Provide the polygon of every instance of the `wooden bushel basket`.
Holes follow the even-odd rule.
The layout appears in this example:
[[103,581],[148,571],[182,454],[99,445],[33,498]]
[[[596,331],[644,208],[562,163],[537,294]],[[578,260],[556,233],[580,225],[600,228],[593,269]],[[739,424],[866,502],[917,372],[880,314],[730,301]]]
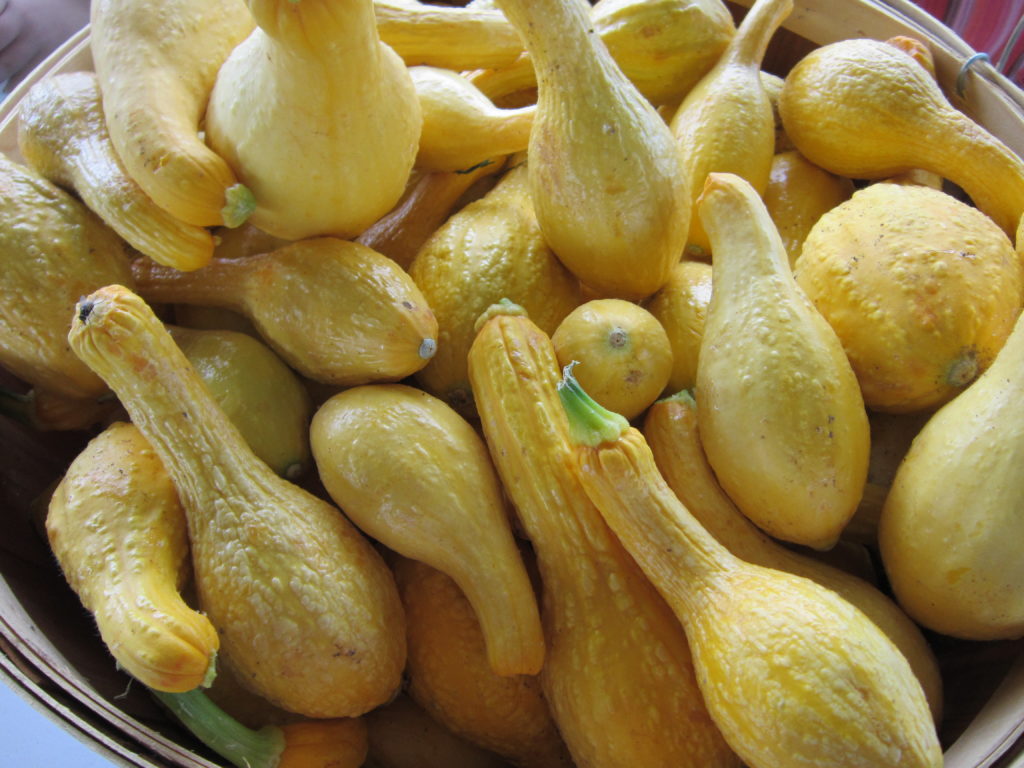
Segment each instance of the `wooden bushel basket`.
[[[5,517],[0,544],[0,677],[55,721],[120,766],[178,767],[219,766],[217,758],[163,713],[145,690],[116,669],[91,620],[61,576],[41,529],[39,502],[88,438],[78,433],[36,433],[0,416],[0,509]],[[886,38],[907,34],[928,43],[934,55],[937,76],[950,100],[1024,157],[1024,94],[948,28],[907,0],[795,0],[795,9],[771,46],[764,67],[779,75],[814,46],[852,37]],[[945,680],[945,714],[940,730],[948,768],[1024,768],[1024,641],[972,643],[931,635]],[[0,150],[17,159],[16,116],[19,100],[35,82],[54,73],[92,69],[87,28],[56,51],[0,105]],[[735,8],[749,7],[753,0],[740,0]]]

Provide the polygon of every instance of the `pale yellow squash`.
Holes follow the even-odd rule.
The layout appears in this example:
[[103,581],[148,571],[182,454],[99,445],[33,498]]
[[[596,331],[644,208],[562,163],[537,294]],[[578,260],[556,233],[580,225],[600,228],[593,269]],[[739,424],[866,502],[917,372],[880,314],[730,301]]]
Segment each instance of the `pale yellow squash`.
[[699,208],[715,254],[712,276],[713,289],[699,355],[696,390],[700,403],[700,432],[708,458],[724,489],[748,518],[772,536],[820,549],[832,547],[859,504],[866,476],[870,447],[868,422],[860,388],[838,336],[796,283],[779,235],[761,199],[749,183],[731,174],[710,174]]
[[229,164],[256,198],[251,223],[273,235],[288,239],[333,235],[347,238],[357,235],[392,207],[401,196],[416,155],[422,118],[412,81],[402,60],[378,38],[372,0],[352,0],[340,3],[329,0],[247,0],[258,27],[234,49],[219,70],[206,112],[206,140]]
[[538,100],[529,146],[530,192],[542,233],[555,254],[581,281],[608,296],[637,300],[653,293],[666,281],[672,265],[681,257],[690,220],[690,202],[682,158],[667,125],[619,68],[605,47],[591,32],[588,4],[583,0],[527,2],[523,0],[499,0],[499,5],[524,38],[537,72]]
[[233,48],[252,31],[254,23],[244,0],[97,0],[91,3],[90,47],[103,99],[103,109],[112,142],[129,175],[157,205],[182,221],[195,226],[240,225],[252,213],[252,195],[238,180],[227,161],[204,143],[200,134],[205,108],[219,70]]

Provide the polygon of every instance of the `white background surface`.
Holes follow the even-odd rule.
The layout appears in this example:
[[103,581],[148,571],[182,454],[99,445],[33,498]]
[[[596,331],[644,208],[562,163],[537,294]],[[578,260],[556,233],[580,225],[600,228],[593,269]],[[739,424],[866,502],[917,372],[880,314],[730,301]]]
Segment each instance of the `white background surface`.
[[74,736],[26,701],[20,693],[16,692],[0,681],[0,768],[113,768],[114,764]]

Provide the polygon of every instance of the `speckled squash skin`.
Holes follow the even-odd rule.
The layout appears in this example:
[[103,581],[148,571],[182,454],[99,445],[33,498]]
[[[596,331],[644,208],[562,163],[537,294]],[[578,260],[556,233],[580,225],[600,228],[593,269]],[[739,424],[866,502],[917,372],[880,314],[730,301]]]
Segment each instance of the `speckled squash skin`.
[[854,38],[817,47],[794,66],[785,79],[779,105],[785,131],[797,149],[812,162],[838,175],[860,179],[883,179],[914,169],[928,170],[956,183],[1009,235],[1013,235],[1024,209],[1024,162],[1002,142],[948,102],[931,73],[912,56],[886,41]]
[[402,194],[417,153],[423,115],[408,70],[399,56],[378,38],[372,0],[353,0],[341,3],[324,0],[246,0],[257,28],[233,49],[220,68],[206,108],[205,125],[207,143],[226,161],[256,198],[251,223],[270,234],[290,240],[328,235],[353,238],[390,210]]
[[351,386],[376,381],[397,381],[421,369],[436,351],[437,323],[421,292],[406,272],[388,258],[361,244],[329,237],[301,240],[267,253],[235,258],[214,258],[206,268],[185,273],[141,259],[131,265],[136,287],[147,301],[161,303],[190,303],[221,307],[236,311],[249,319],[264,340],[297,372],[315,381],[338,386]]
[[320,478],[332,499],[364,532],[394,551],[430,565],[454,579],[472,604],[486,637],[490,661],[498,675],[537,674],[544,660],[544,640],[534,591],[513,536],[505,498],[487,448],[473,426],[442,401],[419,389],[401,384],[376,384],[350,388],[331,397],[318,409],[310,426],[310,439]]
[[[775,129],[771,103],[761,81],[761,64],[771,37],[792,10],[792,0],[758,0],[746,15],[716,64],[688,93],[670,120],[670,126],[685,164],[690,200],[694,206],[703,189],[706,176],[713,171],[735,173],[748,181],[759,193],[763,193],[768,184],[775,142]],[[705,257],[713,252],[699,215],[694,215],[688,236],[687,251]]]
[[63,398],[82,400],[94,399],[107,392],[107,386],[68,348],[67,335],[76,300],[98,288],[113,283],[132,285],[128,251],[123,241],[79,201],[31,169],[0,154],[0,256],[3,278],[0,288],[0,365],[28,384]]
[[951,399],[987,368],[1007,338],[1024,302],[1024,266],[1009,238],[985,214],[942,191],[923,186],[880,182],[866,187],[822,217],[808,235],[794,271],[798,283],[836,331],[857,376],[867,407],[880,411],[906,413],[934,408]]
[[442,399],[464,415],[474,415],[475,406],[468,376],[467,356],[475,335],[475,320],[492,304],[506,298],[523,306],[541,329],[551,335],[564,317],[583,301],[578,280],[564,267],[543,239],[529,195],[527,166],[521,163],[507,172],[492,190],[451,217],[424,244],[409,267],[409,274],[423,294],[438,321],[438,353],[414,376],[421,387]]
[[608,297],[637,300],[654,293],[666,280],[671,267],[681,256],[692,214],[685,171],[677,145],[664,121],[624,75],[602,43],[591,34],[590,5],[584,2],[498,0],[497,4],[522,35],[538,77],[537,109],[529,142],[529,178],[531,195],[541,230],[554,253],[581,281]]
[[208,263],[214,251],[214,238],[207,229],[186,224],[155,204],[127,173],[111,141],[104,117],[98,79],[93,72],[69,72],[46,78],[32,87],[18,106],[18,146],[22,155],[31,166],[51,181],[75,192],[92,211],[142,254],[166,265],[185,270],[195,269]]
[[904,654],[925,692],[935,723],[939,722],[942,714],[943,688],[937,659],[918,626],[888,597],[867,581],[779,544],[759,530],[738,510],[719,485],[704,454],[698,431],[697,404],[686,392],[657,402],[647,410],[642,430],[659,470],[670,488],[701,525],[734,555],[751,563],[785,571],[809,578],[835,591],[857,607],[879,626]]
[[715,251],[712,292],[699,358],[696,390],[701,406],[699,411],[700,435],[709,461],[725,491],[748,518],[774,537],[821,549],[831,548],[859,504],[866,477],[870,448],[868,421],[859,385],[837,335],[795,282],[781,240],[760,198],[750,184],[731,174],[710,174],[699,209]]
[[79,301],[69,340],[76,354],[104,376],[168,470],[187,514],[199,603],[219,634],[224,653],[245,685],[279,707],[310,717],[353,717],[387,701],[399,687],[405,657],[404,614],[391,572],[373,546],[334,506],[277,476],[251,453],[240,434],[214,402],[189,363],[147,305],[127,288],[111,285]]
[[835,592],[803,577],[755,565],[734,557],[703,528],[667,486],[641,433],[623,421],[617,438],[577,444],[577,472],[586,493],[685,626],[700,686],[709,710],[730,745],[750,768],[771,768],[782,765],[798,768],[875,768],[879,766],[940,768],[944,760],[925,694],[902,653],[868,617]]
[[212,672],[220,638],[207,617],[188,606],[179,591],[190,579],[191,564],[185,514],[176,491],[159,458],[139,429],[125,422],[115,422],[90,441],[67,470],[51,497],[46,519],[46,532],[52,549],[70,586],[95,618],[102,639],[120,666],[144,685],[161,691],[184,692],[202,685]]
[[1024,413],[1021,408],[1024,358],[1024,325],[1020,320],[990,368],[977,381],[931,416],[912,443],[896,473],[879,521],[879,547],[896,597],[911,616],[925,626],[948,635],[979,641],[1024,637],[1024,570],[1018,548],[1024,520],[1021,512],[1024,489],[1020,468],[1024,455]]
[[245,214],[233,205],[231,193],[238,181],[227,162],[204,143],[198,130],[218,71],[233,48],[252,31],[254,23],[244,0],[97,0],[91,4],[90,46],[103,98],[103,108],[112,143],[127,172],[159,207],[188,224],[201,227],[241,223]]
[[588,500],[571,463],[573,455],[566,418],[555,390],[560,373],[550,338],[519,311],[506,305],[484,315],[470,354],[470,375],[490,453],[535,551],[543,587],[541,602],[548,651],[540,679],[552,714],[576,764],[590,768],[677,766],[734,768],[740,764],[708,716],[693,675],[689,648],[679,623]]
[[552,718],[536,675],[496,675],[488,659],[484,636],[476,613],[464,593],[451,578],[422,562],[401,558],[393,566],[407,616],[409,659],[407,664],[408,694],[428,712],[456,734],[505,757],[521,768],[569,768],[572,762]]

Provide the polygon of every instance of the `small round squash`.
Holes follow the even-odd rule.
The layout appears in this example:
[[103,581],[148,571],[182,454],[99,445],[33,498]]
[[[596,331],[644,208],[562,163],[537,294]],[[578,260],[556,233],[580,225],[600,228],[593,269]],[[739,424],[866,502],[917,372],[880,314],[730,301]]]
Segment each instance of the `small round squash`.
[[580,363],[574,374],[592,397],[605,407],[630,419],[639,415],[664,391],[672,371],[673,351],[668,335],[661,324],[650,312],[636,304],[620,299],[596,299],[579,306],[565,318],[555,331],[552,338],[559,364],[564,366],[573,361]]
[[672,370],[666,388],[671,393],[694,388],[696,381],[697,365],[707,310],[712,290],[712,266],[707,262],[684,259],[675,265],[666,284],[645,304],[646,308],[661,324],[668,336],[673,354]]

